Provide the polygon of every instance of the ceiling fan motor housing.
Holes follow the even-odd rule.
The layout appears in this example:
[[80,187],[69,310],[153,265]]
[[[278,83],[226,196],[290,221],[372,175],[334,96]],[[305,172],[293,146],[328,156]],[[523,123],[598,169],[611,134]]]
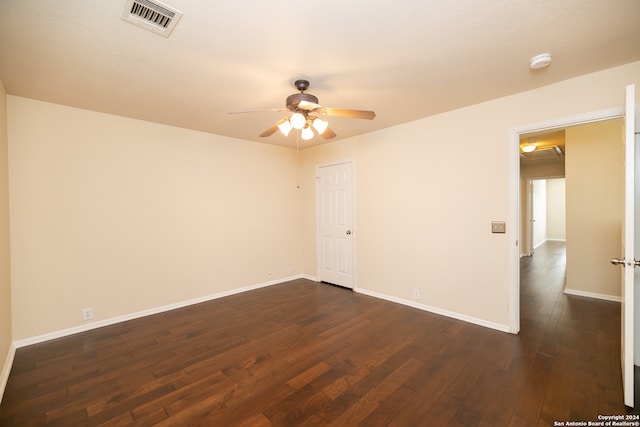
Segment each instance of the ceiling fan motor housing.
[[287,97],[286,102],[286,107],[290,110],[295,111],[298,105],[301,101],[305,101],[313,103],[318,105],[318,98],[312,94],[300,93],[296,93],[298,94],[293,94]]

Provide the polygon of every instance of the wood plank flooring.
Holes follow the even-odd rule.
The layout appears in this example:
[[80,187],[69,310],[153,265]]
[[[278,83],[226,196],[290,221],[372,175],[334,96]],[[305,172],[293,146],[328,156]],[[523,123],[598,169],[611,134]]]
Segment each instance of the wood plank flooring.
[[0,426],[327,426],[551,426],[556,421],[597,421],[598,415],[618,415],[632,413],[623,405],[619,362],[620,306],[616,303],[564,295],[564,244],[548,243],[531,258],[522,258],[521,334],[512,335],[365,296],[340,288],[301,279],[24,348],[18,349],[0,410]]

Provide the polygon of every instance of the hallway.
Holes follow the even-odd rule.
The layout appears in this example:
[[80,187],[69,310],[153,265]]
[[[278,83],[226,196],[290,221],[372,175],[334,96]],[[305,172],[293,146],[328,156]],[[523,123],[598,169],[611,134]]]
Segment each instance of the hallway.
[[[566,262],[565,242],[548,241],[536,249],[534,256],[521,258],[521,337],[525,344],[535,346],[535,356],[544,369],[551,371],[551,375],[545,374],[545,395],[541,418],[545,418],[544,413],[554,414],[554,420],[561,414],[566,414],[566,420],[581,421],[596,421],[595,416],[602,414],[621,414],[624,410],[622,405],[622,389],[620,367],[620,307],[619,303],[564,294]],[[594,419],[585,419],[585,414],[593,414]]]

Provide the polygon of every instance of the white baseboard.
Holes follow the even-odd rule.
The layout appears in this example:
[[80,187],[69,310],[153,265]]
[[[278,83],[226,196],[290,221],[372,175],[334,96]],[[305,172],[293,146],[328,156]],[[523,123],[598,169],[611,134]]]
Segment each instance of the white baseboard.
[[509,326],[488,321],[457,313],[408,300],[391,296],[360,288],[355,289],[355,291],[362,294],[381,299],[426,311],[436,314],[441,315],[463,321],[481,326],[497,330],[504,332],[511,333]]
[[[3,369],[0,373],[0,403],[2,399],[14,360],[16,349],[27,346],[71,335],[114,324],[172,310],[261,288],[274,285],[301,278],[318,282],[318,277],[302,274],[222,292],[142,311],[95,322],[24,339],[15,341],[10,346]],[[354,291],[362,294],[419,309],[503,332],[510,332],[509,326],[495,323],[426,305],[360,288],[355,288]]]
[[562,242],[566,242],[566,239],[565,239],[547,238],[533,248],[536,249],[548,242],[555,241]]
[[90,323],[33,337],[20,340],[14,341],[15,348],[19,348],[87,331],[94,329],[119,323],[184,307],[225,297],[240,293],[274,285],[301,278],[306,278],[305,275],[300,274],[293,276],[274,280],[253,285],[221,292],[176,303],[154,308],[111,318]]
[[615,302],[621,302],[621,297],[617,296],[610,295],[590,292],[570,289],[565,288],[564,293],[570,295],[585,297],[598,299]]
[[1,403],[8,380],[12,367],[15,354],[16,348],[12,342],[9,348],[2,371],[0,373],[0,403]]

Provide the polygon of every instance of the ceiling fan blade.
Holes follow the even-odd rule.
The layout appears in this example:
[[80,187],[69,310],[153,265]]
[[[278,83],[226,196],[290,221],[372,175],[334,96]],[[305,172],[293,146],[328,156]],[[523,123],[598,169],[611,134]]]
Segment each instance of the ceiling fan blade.
[[329,128],[327,128],[321,135],[322,138],[325,139],[331,139],[335,137],[336,137],[336,135],[334,131]]
[[287,118],[283,118],[271,127],[266,130],[259,135],[259,137],[268,137],[272,135],[274,133],[279,130],[278,126],[283,123],[287,120]]
[[329,116],[365,119],[371,120],[375,118],[376,114],[372,111],[360,110],[344,109],[338,108],[320,107],[315,110],[317,113]]

